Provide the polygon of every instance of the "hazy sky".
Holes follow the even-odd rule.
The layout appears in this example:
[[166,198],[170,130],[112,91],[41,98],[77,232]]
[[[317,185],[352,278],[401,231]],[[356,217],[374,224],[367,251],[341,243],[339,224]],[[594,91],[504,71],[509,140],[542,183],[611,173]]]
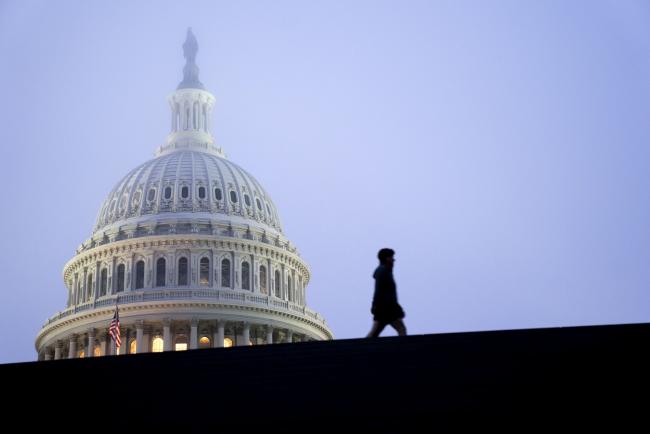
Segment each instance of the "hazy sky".
[[397,250],[395,275],[410,334],[650,321],[650,4],[646,1],[317,1],[272,2],[0,1],[0,144],[2,151],[0,362],[35,360],[34,338],[47,318],[66,306],[62,269],[80,243],[90,236],[99,207],[116,182],[134,167],[147,160],[167,136],[170,117],[166,99],[182,78],[182,44],[189,25],[199,41],[200,79],[218,99],[213,119],[215,138],[231,158],[262,182],[278,207],[286,234],[312,268],[312,279],[307,289],[307,305],[324,315],[337,338],[364,337],[372,323],[369,311],[377,249],[388,246]]

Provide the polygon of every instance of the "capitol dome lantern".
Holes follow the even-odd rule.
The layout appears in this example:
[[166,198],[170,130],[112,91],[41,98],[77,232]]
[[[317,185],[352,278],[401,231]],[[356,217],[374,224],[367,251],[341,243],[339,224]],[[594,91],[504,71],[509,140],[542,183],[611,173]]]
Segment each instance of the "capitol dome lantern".
[[[277,209],[268,193],[252,175],[230,160],[213,139],[211,117],[215,99],[200,81],[196,57],[199,44],[189,28],[183,50],[186,61],[181,82],[168,99],[171,111],[171,129],[165,143],[157,148],[153,158],[130,171],[114,187],[101,205],[91,236],[79,246],[74,257],[64,266],[63,277],[68,296],[66,309],[50,317],[37,336],[36,349],[40,360],[231,346],[332,339],[333,335],[322,317],[306,306],[306,289],[311,276],[309,266],[301,258],[296,248],[285,236]],[[119,308],[122,345],[117,351],[111,344],[108,329],[117,304]]]

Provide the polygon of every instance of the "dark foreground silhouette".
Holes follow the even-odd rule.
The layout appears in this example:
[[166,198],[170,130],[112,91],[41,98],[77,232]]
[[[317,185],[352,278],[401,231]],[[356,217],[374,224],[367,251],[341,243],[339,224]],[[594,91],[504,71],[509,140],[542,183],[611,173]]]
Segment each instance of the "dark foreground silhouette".
[[549,429],[611,427],[622,433],[630,423],[646,424],[650,370],[647,349],[650,338],[650,324],[563,328],[391,337],[202,350],[0,365],[0,374],[3,381],[5,423],[16,422],[45,430],[133,430],[174,429],[178,432],[276,432],[293,433],[334,432],[377,433],[439,432],[444,429],[511,427],[525,433],[539,427]]

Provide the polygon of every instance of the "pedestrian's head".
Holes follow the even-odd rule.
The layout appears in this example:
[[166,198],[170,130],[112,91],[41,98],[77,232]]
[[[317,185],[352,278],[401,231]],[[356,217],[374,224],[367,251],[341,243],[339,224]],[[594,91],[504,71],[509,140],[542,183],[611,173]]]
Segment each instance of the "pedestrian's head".
[[378,253],[378,258],[381,264],[387,265],[392,267],[394,260],[395,251],[389,248],[382,248]]

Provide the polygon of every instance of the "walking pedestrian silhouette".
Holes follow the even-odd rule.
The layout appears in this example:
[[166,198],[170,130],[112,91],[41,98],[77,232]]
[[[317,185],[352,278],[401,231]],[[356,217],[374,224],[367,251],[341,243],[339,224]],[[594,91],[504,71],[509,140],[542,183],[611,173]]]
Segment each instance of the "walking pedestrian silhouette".
[[383,330],[387,325],[391,325],[397,332],[399,336],[404,336],[407,334],[405,325],[403,321],[405,314],[397,299],[396,285],[393,276],[394,259],[395,251],[389,248],[382,248],[378,253],[378,258],[380,263],[373,275],[375,282],[375,289],[372,302],[371,312],[373,316],[373,325],[367,337],[378,337]]

